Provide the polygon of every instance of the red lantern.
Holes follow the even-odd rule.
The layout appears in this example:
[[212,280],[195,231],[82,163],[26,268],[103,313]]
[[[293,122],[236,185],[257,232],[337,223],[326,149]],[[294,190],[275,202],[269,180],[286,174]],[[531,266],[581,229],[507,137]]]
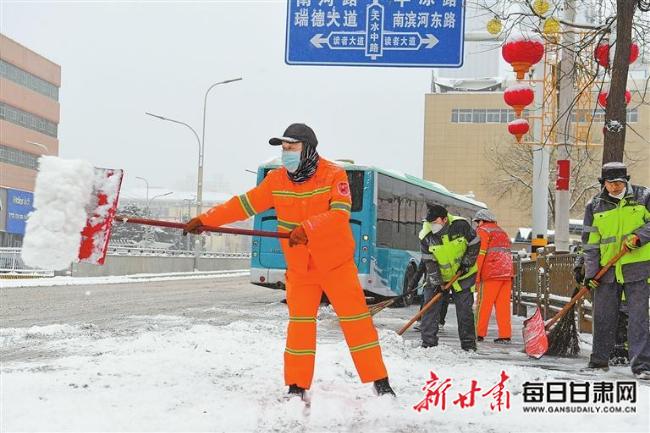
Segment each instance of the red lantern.
[[534,92],[528,85],[515,85],[507,88],[504,93],[504,101],[514,109],[517,117],[520,117],[522,110],[533,102],[534,98]]
[[[594,57],[597,63],[606,68],[609,67],[609,56],[610,46],[607,44],[599,44],[594,53]],[[637,59],[639,55],[639,46],[634,42],[630,44],[629,62],[630,64],[634,63]]]
[[595,59],[600,66],[607,67],[609,64],[609,44],[601,44],[597,46],[594,55]]
[[517,79],[520,80],[524,78],[525,74],[531,66],[539,62],[542,58],[544,54],[544,46],[541,40],[521,36],[516,39],[511,40],[505,43],[502,47],[502,55],[505,61],[511,64],[514,70],[517,74]]
[[519,144],[523,135],[529,131],[529,124],[527,120],[523,119],[517,119],[508,123],[508,132],[515,136]]
[[[607,105],[608,91],[603,91],[599,93],[598,98],[598,103],[605,109]],[[625,96],[626,105],[630,103],[631,99],[631,93],[628,89],[627,91],[626,89]]]
[[630,47],[629,62],[630,64],[634,63],[637,59],[639,55],[639,46],[635,43],[631,43]]

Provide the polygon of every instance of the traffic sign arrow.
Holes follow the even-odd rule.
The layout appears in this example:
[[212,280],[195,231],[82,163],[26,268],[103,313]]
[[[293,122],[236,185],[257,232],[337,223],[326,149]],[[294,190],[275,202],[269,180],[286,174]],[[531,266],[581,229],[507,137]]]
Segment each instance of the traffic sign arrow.
[[426,34],[427,38],[422,38],[421,36],[422,42],[422,43],[426,43],[428,45],[424,48],[432,48],[436,45],[437,45],[439,41],[434,35],[430,34]]
[[322,44],[326,43],[328,42],[328,38],[322,38],[323,35],[319,33],[320,34],[315,34],[310,40],[311,44],[313,45],[317,48],[322,48]]

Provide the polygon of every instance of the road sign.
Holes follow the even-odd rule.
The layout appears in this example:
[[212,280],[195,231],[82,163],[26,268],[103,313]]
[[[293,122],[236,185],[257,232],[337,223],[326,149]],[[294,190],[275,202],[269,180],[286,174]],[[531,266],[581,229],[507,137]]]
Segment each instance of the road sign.
[[457,68],[462,66],[463,58],[465,0],[288,0],[285,59],[286,63],[296,65],[333,65],[420,67],[444,67]]

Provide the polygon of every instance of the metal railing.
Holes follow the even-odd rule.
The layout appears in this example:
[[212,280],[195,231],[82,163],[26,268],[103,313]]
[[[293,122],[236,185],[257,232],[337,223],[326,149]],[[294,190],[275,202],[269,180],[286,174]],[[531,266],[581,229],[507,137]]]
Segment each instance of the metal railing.
[[[554,255],[551,250],[539,249],[542,251],[535,260],[515,256],[514,262],[515,272],[512,293],[512,302],[513,314],[521,316],[528,316],[532,313],[528,307],[534,308],[539,307],[545,320],[549,319],[557,313],[571,298],[577,285],[573,275],[573,266],[576,256],[575,254],[568,254]],[[577,313],[579,328],[581,332],[591,332],[591,306],[590,295],[588,295],[577,303]]]
[[[22,260],[21,255],[21,248],[17,247],[2,247],[0,250],[0,274],[5,278],[42,277],[54,276],[55,272],[51,270],[36,269],[26,266]],[[155,248],[127,247],[122,246],[114,247],[109,245],[107,253],[108,256],[130,256],[139,257],[143,256],[152,257],[194,257],[194,251],[174,250]],[[201,254],[201,258],[210,259],[221,258],[250,259],[251,255],[250,252],[213,252],[205,251]]]

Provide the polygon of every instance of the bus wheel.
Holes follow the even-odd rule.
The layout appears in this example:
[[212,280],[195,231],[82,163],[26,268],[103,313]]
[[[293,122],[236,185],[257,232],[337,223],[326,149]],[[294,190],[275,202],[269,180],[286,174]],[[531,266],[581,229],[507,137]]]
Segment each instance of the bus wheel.
[[[416,267],[413,263],[409,263],[406,270],[404,275],[403,286],[403,292],[401,293],[406,293],[409,289],[409,283],[417,271]],[[397,301],[393,304],[397,307],[404,307],[413,304],[416,296],[415,291]]]

